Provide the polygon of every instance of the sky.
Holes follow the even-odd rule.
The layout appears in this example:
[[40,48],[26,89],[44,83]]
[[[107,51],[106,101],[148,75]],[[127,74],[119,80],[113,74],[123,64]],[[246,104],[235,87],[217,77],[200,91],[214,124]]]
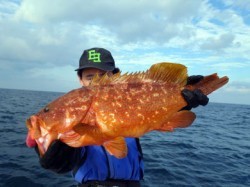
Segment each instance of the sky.
[[216,72],[220,76],[228,76],[230,80],[227,85],[213,93],[209,97],[211,102],[243,104],[250,104],[250,0],[174,0],[156,0],[152,1],[146,0],[70,0],[44,0],[40,1],[28,0],[0,0],[0,88],[49,91],[67,92],[80,86],[75,70],[78,66],[80,57],[84,49],[95,47],[102,47],[111,51],[117,65],[123,73],[128,72],[143,71],[147,69],[153,64],[159,62],[174,62],[183,64],[188,67],[188,75],[208,75]]

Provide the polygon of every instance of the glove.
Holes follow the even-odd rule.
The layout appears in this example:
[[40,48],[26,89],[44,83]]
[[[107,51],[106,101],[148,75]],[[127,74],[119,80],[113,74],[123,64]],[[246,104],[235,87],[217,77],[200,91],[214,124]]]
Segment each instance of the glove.
[[[187,106],[183,107],[182,110],[190,110],[199,106],[200,105],[204,106],[208,104],[209,100],[209,98],[200,91],[202,90],[196,89],[192,91],[188,90],[189,89],[185,89],[181,91],[182,95],[186,101],[187,102]],[[204,77],[200,75],[194,75],[189,77],[188,77],[187,81],[187,85],[190,85],[195,84],[202,80]]]
[[[65,173],[71,171],[78,162],[80,158],[80,154],[81,148],[74,148],[67,145],[59,140],[54,140],[51,144],[45,154],[41,157],[39,156],[39,160],[40,164],[43,168],[51,170],[57,173]],[[38,154],[39,155],[38,148],[36,145],[35,149]]]
[[201,81],[204,77],[205,76],[199,75],[191,75],[193,76],[189,76],[187,80],[187,85],[190,85],[195,84]]

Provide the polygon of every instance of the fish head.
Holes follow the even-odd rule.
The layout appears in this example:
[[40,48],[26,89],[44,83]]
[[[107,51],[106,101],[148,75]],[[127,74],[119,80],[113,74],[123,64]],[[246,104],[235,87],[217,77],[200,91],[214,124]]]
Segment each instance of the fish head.
[[79,95],[79,90],[77,93],[73,92],[69,92],[69,93],[59,98],[47,105],[36,114],[31,116],[26,120],[26,124],[28,132],[26,139],[26,145],[29,147],[33,147],[38,146],[39,153],[42,155],[46,152],[49,146],[54,140],[58,139],[65,134],[72,134],[72,129],[75,125],[80,123],[86,114],[91,103],[91,99],[86,96]]
[[46,107],[36,114],[31,116],[26,120],[26,124],[28,131],[27,137],[26,140],[26,145],[29,147],[33,147],[38,146],[38,148],[40,155],[43,155],[46,151],[53,140],[58,139],[60,134],[62,134],[66,131],[70,131],[70,127],[73,123],[71,116],[73,116],[73,113],[69,113],[63,106],[55,108],[53,104],[51,106],[51,104],[46,106]]

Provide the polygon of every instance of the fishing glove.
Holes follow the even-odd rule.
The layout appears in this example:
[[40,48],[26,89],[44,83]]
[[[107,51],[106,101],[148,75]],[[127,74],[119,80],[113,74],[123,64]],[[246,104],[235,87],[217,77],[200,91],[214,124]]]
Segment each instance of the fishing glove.
[[[209,98],[200,91],[202,90],[196,89],[192,91],[188,90],[189,89],[185,89],[181,91],[182,95],[186,101],[187,102],[187,106],[183,107],[182,110],[192,110],[190,109],[195,108],[200,105],[204,106],[208,104]],[[195,84],[202,80],[204,77],[200,75],[194,75],[189,77],[188,77],[187,81],[187,85],[190,85]]]
[[41,157],[40,157],[37,145],[35,149],[39,156],[39,160],[40,164],[43,168],[51,170],[57,173],[65,173],[71,171],[75,166],[80,158],[80,154],[81,148],[74,148],[67,145],[59,140],[54,140],[51,144],[45,154]]

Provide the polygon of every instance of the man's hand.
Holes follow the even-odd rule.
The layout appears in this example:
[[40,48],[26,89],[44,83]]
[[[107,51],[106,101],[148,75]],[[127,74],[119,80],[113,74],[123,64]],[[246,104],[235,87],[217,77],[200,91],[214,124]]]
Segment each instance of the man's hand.
[[59,140],[56,140],[52,142],[45,154],[41,157],[40,157],[37,146],[36,145],[35,149],[39,156],[39,160],[40,164],[43,168],[51,170],[57,173],[64,173],[68,172],[73,169],[73,168],[77,163],[77,162],[80,157],[80,148],[74,148],[67,145]]
[[[188,105],[181,109],[184,110],[192,110],[190,109],[195,108],[200,105],[205,106],[209,102],[209,98],[205,95],[198,89],[196,89],[193,91],[187,90],[189,89],[185,89],[181,91],[182,95],[186,101]],[[188,76],[187,85],[190,85],[195,84],[201,81],[204,77],[200,75],[194,75],[189,77]]]

